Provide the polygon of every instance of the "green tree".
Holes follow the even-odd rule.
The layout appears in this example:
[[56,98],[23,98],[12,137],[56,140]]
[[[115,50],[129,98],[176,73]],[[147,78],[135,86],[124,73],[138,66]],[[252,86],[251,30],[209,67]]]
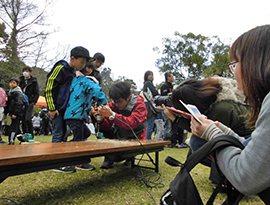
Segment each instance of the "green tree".
[[184,80],[188,78],[196,78],[198,79],[214,73],[218,71],[227,72],[226,68],[224,66],[228,60],[228,56],[227,52],[229,46],[225,45],[221,42],[219,38],[215,37],[211,38],[200,35],[194,35],[193,33],[189,33],[186,35],[180,34],[179,32],[175,32],[173,38],[163,38],[162,49],[155,47],[154,50],[155,51],[162,54],[161,58],[157,59],[156,64],[162,74],[168,71],[171,71],[175,77],[175,81],[177,84]]
[[124,76],[119,76],[117,80],[114,82],[120,82],[120,81],[124,82],[128,82],[131,86],[131,93],[138,93],[137,88],[137,86],[135,82],[131,79],[129,79]]
[[214,73],[219,73],[223,75],[225,77],[231,76],[231,75],[228,68],[229,58],[229,52],[230,46],[225,44],[222,42],[220,40],[217,36],[215,36],[211,39],[215,42],[212,43],[211,52],[211,64],[203,71],[204,76],[210,76]]
[[102,81],[101,86],[103,91],[107,96],[109,92],[109,90],[110,88],[113,83],[113,79],[111,77],[111,69],[109,68],[103,68],[100,72],[102,79]]
[[[20,72],[21,68],[24,63],[33,65],[33,62],[38,62],[34,60],[40,57],[41,52],[40,50],[43,46],[48,36],[51,32],[50,30],[49,24],[46,23],[46,13],[52,1],[48,0],[42,1],[42,4],[38,3],[41,5],[43,4],[43,7],[39,7],[31,2],[20,0],[0,0],[0,19],[7,29],[6,34],[9,36],[4,48],[1,51],[9,65],[8,68],[14,73]],[[37,64],[34,64],[34,67],[37,67]]]
[[8,37],[8,35],[5,31],[6,28],[4,23],[1,23],[0,26],[0,43],[1,45],[7,43]]

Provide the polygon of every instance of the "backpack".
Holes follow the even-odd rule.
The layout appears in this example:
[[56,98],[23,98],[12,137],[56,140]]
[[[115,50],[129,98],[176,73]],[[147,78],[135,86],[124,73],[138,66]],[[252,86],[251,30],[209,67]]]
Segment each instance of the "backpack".
[[147,91],[149,92],[145,92],[141,91],[140,95],[144,97],[145,103],[148,103],[148,105],[151,110],[154,114],[155,115],[157,115],[160,111],[156,108],[152,98],[152,94],[149,88],[147,88]]
[[21,93],[23,94],[23,108],[24,110],[27,109],[28,105],[29,107],[29,102],[28,97],[25,93]]
[[[233,146],[244,150],[243,144],[233,136],[225,135],[211,140],[202,147],[195,152],[190,155],[186,160],[184,164],[168,156],[165,160],[165,162],[172,166],[177,166],[181,167],[180,172],[176,176],[174,180],[170,183],[169,188],[162,196],[160,200],[160,205],[186,205],[190,204],[195,205],[203,205],[202,199],[190,174],[190,172],[197,164],[201,162],[211,154],[213,154],[216,162],[215,152],[221,150],[229,146]],[[216,188],[209,199],[206,205],[212,205],[218,193],[221,189],[222,184],[225,184],[227,191],[227,197],[223,204],[225,205],[238,204],[244,195],[234,188],[222,173],[218,168],[221,178]],[[270,187],[264,191],[258,194],[261,199],[267,204],[270,204]]]
[[0,107],[4,107],[6,104],[6,100],[7,100],[6,96],[6,92],[1,88],[0,89]]

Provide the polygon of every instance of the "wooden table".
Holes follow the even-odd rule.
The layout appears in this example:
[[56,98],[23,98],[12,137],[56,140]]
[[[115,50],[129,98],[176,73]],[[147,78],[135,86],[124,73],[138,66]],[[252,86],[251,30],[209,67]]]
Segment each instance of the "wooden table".
[[155,152],[155,161],[151,160],[154,165],[154,170],[158,173],[159,163],[159,151],[163,150],[164,146],[171,143],[167,141],[147,140],[136,141],[138,140],[118,140],[100,139],[96,141],[67,142],[57,143],[31,143],[18,145],[0,146],[0,183],[4,181],[7,177],[23,174],[40,171],[56,168],[61,166],[74,165],[90,162],[90,158],[102,156],[109,154],[126,154],[137,155],[147,153]]

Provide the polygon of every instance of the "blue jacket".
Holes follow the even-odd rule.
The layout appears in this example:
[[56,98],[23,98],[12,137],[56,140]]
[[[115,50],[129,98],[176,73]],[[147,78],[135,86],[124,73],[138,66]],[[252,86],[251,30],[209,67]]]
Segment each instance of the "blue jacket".
[[89,112],[91,111],[92,101],[94,99],[97,103],[99,105],[103,104],[103,105],[107,104],[107,101],[106,96],[102,91],[101,87],[97,84],[91,81],[91,80],[84,76],[78,76],[73,79],[70,90],[70,96],[66,111],[64,117],[64,119],[71,119],[82,120],[86,121],[88,118]]
[[71,85],[72,80],[75,76],[75,69],[69,66],[69,65],[66,61],[62,60],[58,62],[57,62],[47,76],[47,80],[45,90],[45,95],[47,104],[50,111],[54,111],[56,110],[61,111],[65,111],[69,98],[70,85]]

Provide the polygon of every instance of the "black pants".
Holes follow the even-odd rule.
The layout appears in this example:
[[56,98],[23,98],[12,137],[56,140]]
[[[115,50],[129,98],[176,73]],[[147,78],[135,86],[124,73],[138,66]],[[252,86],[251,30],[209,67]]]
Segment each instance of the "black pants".
[[171,143],[172,145],[176,145],[178,141],[178,144],[181,144],[183,141],[183,136],[184,130],[182,128],[178,127],[178,125],[174,123],[172,123],[172,130]]
[[17,117],[14,119],[12,119],[12,122],[10,126],[9,142],[12,143],[14,143],[16,135],[19,134],[20,134],[20,125],[21,117]]
[[29,104],[26,109],[25,112],[24,116],[22,120],[22,127],[23,133],[29,133],[33,135],[31,136],[34,136],[33,131],[32,117],[34,106],[34,105]]
[[48,135],[48,134],[50,130],[50,126],[49,122],[50,124],[49,120],[46,120],[42,121],[42,123],[41,134]]

